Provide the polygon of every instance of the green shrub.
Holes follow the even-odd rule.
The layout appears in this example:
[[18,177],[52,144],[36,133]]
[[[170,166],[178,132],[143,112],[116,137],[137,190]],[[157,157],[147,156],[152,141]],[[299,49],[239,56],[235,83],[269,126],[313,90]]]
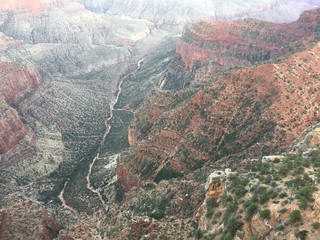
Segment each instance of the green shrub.
[[248,179],[244,177],[239,177],[241,176],[234,174],[229,175],[229,178],[228,178],[231,183],[228,187],[229,187],[231,192],[232,192],[238,197],[242,197],[246,194],[247,190],[246,189],[246,185],[247,185],[249,181]]
[[304,230],[297,232],[295,234],[296,237],[302,239],[300,240],[304,240],[308,237],[307,236],[308,231]]
[[281,192],[279,195],[280,198],[284,198],[287,197],[287,193],[285,192]]
[[223,212],[219,211],[215,213],[215,218],[217,218],[221,217],[222,213]]
[[242,225],[243,227],[243,222],[239,219],[240,218],[236,216],[232,216],[232,218],[231,216],[227,222],[225,222],[226,229],[228,233],[229,231],[233,237],[234,237],[237,231],[237,230],[241,229]]
[[272,164],[269,163],[257,162],[253,168],[252,170],[256,172],[258,172],[263,175],[270,174],[272,174],[273,170],[272,172]]
[[268,209],[263,209],[265,210],[260,210],[259,213],[259,217],[262,219],[270,219],[271,215],[271,211]]
[[194,235],[195,239],[201,239],[203,236],[203,232],[200,230],[202,229],[198,229],[196,230]]
[[296,168],[293,172],[294,175],[302,175],[304,172],[304,167],[300,166],[301,167]]
[[320,225],[320,223],[319,222],[315,222],[311,224],[312,228],[315,229],[319,229]]
[[306,198],[302,197],[300,198],[299,199],[299,205],[298,203],[299,209],[304,210],[308,207],[308,202]]
[[257,205],[253,203],[252,203],[248,206],[246,214],[246,219],[251,220],[251,219],[253,216],[258,210],[258,205]]
[[302,217],[300,211],[298,210],[294,210],[290,213],[289,218],[290,222],[293,223],[299,222],[302,221]]
[[219,205],[216,198],[214,197],[208,197],[210,198],[206,199],[206,203],[207,207],[214,208],[218,207]]

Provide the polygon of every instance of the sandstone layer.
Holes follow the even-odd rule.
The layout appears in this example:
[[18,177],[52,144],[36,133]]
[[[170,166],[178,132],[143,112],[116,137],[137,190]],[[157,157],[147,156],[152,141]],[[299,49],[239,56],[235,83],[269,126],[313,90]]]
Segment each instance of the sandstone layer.
[[0,124],[1,128],[0,135],[0,152],[3,153],[7,152],[18,144],[26,135],[28,131],[27,128],[22,121],[17,111],[8,105],[14,106],[20,101],[33,92],[38,88],[42,81],[39,72],[33,67],[29,65],[25,66],[17,63],[0,62],[0,98],[3,100],[0,100],[1,107],[0,118]]
[[231,67],[251,64],[256,62],[269,60],[281,57],[293,51],[301,50],[317,37],[319,33],[318,23],[320,16],[320,10],[318,10],[304,12],[297,21],[285,24],[279,24],[252,19],[248,19],[231,22],[216,22],[204,21],[185,27],[181,40],[178,41],[176,51],[183,61],[186,68],[190,70],[194,68],[210,65],[217,70],[215,72],[221,72]]
[[[319,96],[320,86],[318,81],[320,62],[320,46],[318,42],[312,49],[298,53],[278,64],[268,64],[236,70],[217,79],[204,90],[197,92],[194,96],[188,91],[173,94],[169,93],[159,93],[151,99],[137,112],[133,126],[137,144],[130,155],[120,158],[119,167],[125,165],[131,175],[136,175],[142,180],[149,180],[156,181],[176,177],[200,167],[217,161],[221,165],[237,165],[239,160],[250,157],[254,158],[261,157],[262,154],[279,153],[288,149],[292,143],[304,129],[318,121],[319,117]],[[119,179],[125,189],[129,188],[132,184],[125,182]],[[226,161],[225,158],[230,159],[237,159],[237,161]]]

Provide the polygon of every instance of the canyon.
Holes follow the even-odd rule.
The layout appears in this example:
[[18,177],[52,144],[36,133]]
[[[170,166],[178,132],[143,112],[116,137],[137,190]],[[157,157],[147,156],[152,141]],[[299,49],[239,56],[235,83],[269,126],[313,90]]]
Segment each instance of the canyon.
[[[233,233],[229,231],[229,221],[219,218],[217,209],[214,220],[207,212],[210,204],[219,204],[220,215],[226,216],[227,206],[222,204],[225,195],[233,197],[234,191],[229,183],[235,175],[247,178],[253,170],[252,184],[266,181],[256,174],[262,156],[283,154],[282,160],[297,159],[299,155],[312,159],[318,152],[320,85],[319,9],[304,12],[320,5],[317,1],[288,1],[284,0],[238,1],[176,1],[40,0],[36,1],[12,1],[9,5],[0,2],[0,239],[144,239],[173,238],[194,239],[201,235],[224,236],[228,234],[241,239],[250,239],[255,236],[278,236],[256,215]],[[310,230],[311,217],[314,213],[309,202],[303,214],[305,221],[299,231],[308,230],[311,237],[316,236],[318,230]],[[304,172],[314,171],[312,179],[316,182],[317,166],[311,159],[308,167],[304,161]],[[289,213],[279,218],[271,204],[272,228],[276,228],[275,220],[288,218]],[[289,224],[284,233],[294,236],[296,229]],[[288,212],[298,207],[298,202],[288,198],[291,204]],[[289,195],[289,187],[273,180]],[[240,211],[236,214],[244,223],[245,217]],[[222,180],[216,174],[229,173]],[[208,176],[214,176],[213,180],[205,185]],[[294,177],[288,174],[285,181],[291,181]],[[319,201],[315,196],[315,207]],[[249,194],[242,197],[249,200]]]
[[[140,109],[131,128],[137,141],[136,149],[128,155],[119,160],[118,167],[123,172],[126,165],[128,174],[124,176],[120,175],[119,181],[125,189],[129,189],[138,184],[137,176],[144,181],[156,181],[165,175],[176,177],[180,174],[192,171],[204,165],[214,163],[220,166],[237,166],[239,160],[235,162],[231,159],[259,158],[263,155],[285,151],[289,148],[291,144],[305,128],[316,123],[319,118],[319,91],[318,70],[319,43],[307,51],[300,52],[277,64],[267,64],[235,70],[213,81],[203,90],[194,94],[186,92],[173,95],[169,93],[160,93],[154,97]],[[295,105],[291,103],[299,101],[299,105]],[[185,97],[190,101],[183,102]],[[181,107],[175,108],[181,102]],[[133,179],[131,186],[129,179]]]
[[285,24],[279,24],[248,19],[225,23],[221,22],[208,22],[202,21],[189,27],[185,27],[181,40],[179,40],[176,49],[177,53],[182,59],[186,68],[189,69],[210,65],[217,70],[210,73],[215,74],[218,70],[222,72],[231,67],[247,65],[259,61],[266,61],[284,56],[290,52],[305,48],[308,44],[316,39],[319,35],[318,22],[319,9],[312,12],[304,12],[297,21]]

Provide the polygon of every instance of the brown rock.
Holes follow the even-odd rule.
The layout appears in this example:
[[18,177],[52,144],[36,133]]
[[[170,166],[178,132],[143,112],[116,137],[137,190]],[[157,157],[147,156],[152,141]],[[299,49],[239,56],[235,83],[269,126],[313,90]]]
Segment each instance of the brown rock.
[[23,98],[23,97],[37,89],[41,83],[40,73],[34,68],[30,66],[24,66],[20,64],[16,63],[12,63],[0,62],[0,97],[2,97],[6,103],[11,105],[16,104],[18,100]]
[[128,128],[128,141],[130,146],[134,145],[136,141],[135,142],[135,137],[134,136],[131,128]]
[[313,133],[312,139],[311,139],[309,144],[310,148],[313,148],[319,145],[320,143],[320,128],[316,128]]
[[[275,64],[266,64],[255,67],[249,67],[234,71],[218,79],[205,89],[200,91],[188,102],[182,107],[175,109],[169,108],[174,105],[174,93],[168,97],[162,93],[143,107],[137,112],[133,126],[138,141],[136,150],[127,156],[122,157],[121,163],[130,170],[131,175],[139,176],[139,181],[160,180],[164,178],[172,178],[192,171],[212,161],[220,167],[239,167],[239,161],[248,158],[258,158],[264,155],[277,154],[290,149],[292,142],[308,127],[317,123],[320,117],[319,102],[320,83],[318,79],[320,72],[320,42],[308,51],[303,51],[289,57],[281,63]],[[158,115],[157,120],[153,121],[154,111]],[[233,158],[232,162],[227,160]]]
[[303,13],[300,19],[295,22],[284,24],[279,24],[252,19],[248,19],[230,22],[208,22],[204,21],[185,28],[182,38],[177,43],[176,52],[182,59],[187,69],[191,69],[195,67],[210,65],[216,68],[216,72],[221,72],[230,67],[248,64],[280,57],[295,49],[300,48],[314,39],[314,32],[319,31],[316,27],[320,16],[320,9]]
[[271,232],[273,227],[266,223],[264,220],[260,219],[258,215],[255,215],[249,223],[245,223],[244,227],[243,227],[245,235],[244,236],[242,239],[245,240],[249,240],[255,237],[259,240],[262,240]]
[[119,183],[124,190],[128,191],[134,187],[140,186],[139,185],[139,180],[137,176],[130,173],[128,167],[123,164],[119,164],[118,162],[116,170]]
[[8,151],[12,148],[19,143],[20,140],[24,138],[24,137],[27,133],[27,129],[26,128],[20,119],[20,118],[16,110],[12,108],[8,107],[0,112],[0,153],[4,153]]
[[42,222],[43,228],[42,233],[39,234],[40,239],[45,240],[51,240],[57,237],[61,228],[60,224],[57,221],[54,215],[50,213],[45,212],[43,218]]
[[315,218],[316,218],[315,220],[319,222],[320,222],[320,194],[319,192],[316,196],[315,202],[314,205]]
[[14,63],[0,62],[0,153],[4,153],[8,151],[18,144],[24,137],[27,133],[27,129],[22,122],[16,110],[8,106],[7,104],[12,105],[16,105],[19,101],[38,88],[41,83],[40,76],[39,72],[31,66],[24,66],[18,63]]

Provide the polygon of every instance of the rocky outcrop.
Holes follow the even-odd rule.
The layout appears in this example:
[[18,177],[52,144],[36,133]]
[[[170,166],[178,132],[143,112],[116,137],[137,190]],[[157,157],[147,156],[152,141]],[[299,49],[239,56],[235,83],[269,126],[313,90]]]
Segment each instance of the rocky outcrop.
[[0,98],[3,100],[0,100],[1,109],[0,114],[0,153],[4,153],[8,151],[18,144],[26,135],[28,131],[26,127],[23,122],[22,122],[18,113],[16,110],[6,104],[15,105],[21,100],[38,88],[41,83],[40,73],[33,67],[28,65],[26,66],[16,63],[12,63],[0,62]]
[[176,53],[181,57],[184,64],[187,69],[197,68],[201,66],[211,65],[217,67],[216,72],[221,72],[226,69],[231,67],[245,65],[267,60],[278,58],[293,51],[301,49],[313,40],[319,29],[316,27],[320,17],[320,9],[303,13],[298,21],[286,24],[278,24],[251,19],[242,20],[231,22],[213,22],[205,21],[185,27],[182,37],[177,43]]
[[320,193],[316,194],[316,196],[314,206],[315,217],[318,222],[320,222]]
[[196,216],[198,220],[200,230],[207,230],[211,224],[209,222],[211,221],[207,217],[208,208],[212,208],[212,206],[208,206],[207,204],[207,200],[211,198],[219,199],[225,190],[225,185],[227,178],[231,172],[230,168],[223,171],[216,171],[210,174],[207,179],[205,186],[206,195],[203,203],[198,210]]
[[60,229],[61,231],[61,226],[58,222],[54,214],[46,212],[45,211],[42,222],[43,229],[41,233],[39,235],[40,239],[45,240],[50,240],[54,239],[58,236]]
[[296,139],[292,145],[292,149],[295,150],[297,150],[301,152],[306,152],[311,149],[316,147],[319,146],[320,142],[320,124],[316,124],[316,125],[308,127],[301,135],[300,137]]
[[130,128],[128,128],[128,142],[130,146],[134,145],[136,141],[134,136],[132,132],[132,129]]
[[[0,110],[0,153],[4,153],[8,151],[18,144],[25,136],[27,134],[27,130],[26,128],[20,119],[20,118],[16,110],[9,107],[3,108],[5,107],[1,107]],[[1,162],[0,165],[1,167]]]
[[129,169],[128,166],[127,166],[123,164],[117,163],[116,171],[118,180],[119,183],[124,190],[128,191],[135,187],[139,186],[140,184],[138,176],[131,174]]
[[225,171],[216,171],[209,175],[209,176],[205,185],[206,194],[206,198],[214,197],[217,198],[221,196],[224,190],[224,182],[228,176],[231,172],[231,170],[229,169],[225,169]]
[[39,72],[33,67],[29,65],[23,65],[15,63],[0,62],[0,95],[6,103],[11,105],[17,103],[18,100],[23,98],[27,95],[31,93],[38,88],[41,83],[41,78]]

